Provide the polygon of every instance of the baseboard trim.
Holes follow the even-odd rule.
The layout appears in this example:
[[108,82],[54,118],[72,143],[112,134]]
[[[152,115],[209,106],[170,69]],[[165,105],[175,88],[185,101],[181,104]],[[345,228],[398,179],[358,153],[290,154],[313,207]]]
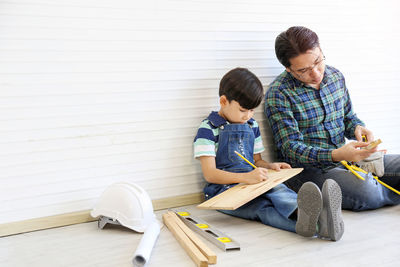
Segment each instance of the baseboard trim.
[[[81,211],[63,214],[26,220],[2,224],[0,224],[0,237],[35,231],[81,223],[94,221],[97,219],[90,217],[90,210]],[[152,200],[154,210],[159,210],[176,207],[201,203],[204,199],[203,193],[195,193],[186,195],[176,196],[162,199]]]

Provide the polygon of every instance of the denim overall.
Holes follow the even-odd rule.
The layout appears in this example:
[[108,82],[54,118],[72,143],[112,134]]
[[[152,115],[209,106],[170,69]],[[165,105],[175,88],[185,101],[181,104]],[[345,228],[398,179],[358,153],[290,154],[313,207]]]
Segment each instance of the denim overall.
[[[289,218],[297,208],[297,194],[282,183],[272,189],[235,210],[220,210],[221,212],[241,218],[259,221],[267,225],[290,231],[295,232],[295,220]],[[221,170],[237,173],[249,172],[253,170],[251,166],[233,152],[237,151],[254,164],[253,156],[255,136],[249,121],[248,123],[242,124],[228,124],[218,125],[220,129],[218,143],[218,149],[216,153],[216,167]],[[206,200],[228,189],[237,184],[231,184],[225,185],[208,183],[205,187],[204,190]]]

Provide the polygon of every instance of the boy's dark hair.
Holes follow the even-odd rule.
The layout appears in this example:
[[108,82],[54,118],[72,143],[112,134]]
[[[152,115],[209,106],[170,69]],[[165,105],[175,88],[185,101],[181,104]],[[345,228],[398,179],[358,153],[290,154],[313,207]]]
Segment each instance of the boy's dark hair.
[[242,107],[246,109],[253,109],[257,107],[261,102],[263,98],[263,87],[261,81],[257,77],[257,76],[245,68],[235,68],[230,71],[224,75],[220,82],[219,92],[219,96],[225,95],[229,102],[233,100],[237,101],[240,105]]
[[291,64],[288,60],[304,53],[308,50],[313,49],[320,46],[318,37],[316,33],[309,29],[305,27],[299,26],[294,26],[279,34],[275,41],[275,50],[276,56],[282,65],[288,68]]

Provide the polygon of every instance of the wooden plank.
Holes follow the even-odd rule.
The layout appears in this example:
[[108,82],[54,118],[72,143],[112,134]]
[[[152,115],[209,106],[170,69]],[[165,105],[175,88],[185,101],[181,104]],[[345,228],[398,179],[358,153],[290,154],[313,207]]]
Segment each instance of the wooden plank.
[[201,203],[204,199],[204,194],[201,192],[197,192],[199,193],[194,193],[182,195],[175,196],[161,199],[158,199],[152,200],[152,205],[153,203],[154,210],[159,210],[189,205]]
[[301,172],[304,168],[295,168],[291,169],[283,169],[279,171],[268,170],[269,174],[268,173],[269,178],[265,181],[255,184],[250,185],[244,184],[239,184],[208,200],[197,206],[198,208],[203,209],[213,209],[230,210],[234,210],[255,198],[260,195],[266,192],[277,185],[287,180]]
[[199,249],[207,259],[209,264],[216,264],[217,262],[217,255],[188,227],[184,224],[181,220],[174,212],[168,211],[168,213],[175,222],[181,229],[189,238]]
[[88,222],[96,220],[96,219],[90,216],[90,210],[86,210],[84,211],[74,212],[51,216],[32,219],[14,222],[2,224],[0,224],[0,237],[22,233],[51,228],[70,225],[79,223]]
[[[67,213],[56,215],[25,220],[1,224],[0,225],[0,237],[34,231],[58,227],[81,223],[84,223],[97,220],[97,218],[90,217],[90,210],[84,210],[75,212]],[[152,200],[154,210],[158,210],[200,203],[204,200],[204,194],[199,192],[200,193],[195,193]]]
[[378,139],[374,141],[369,144],[366,148],[367,149],[372,149],[379,145],[381,143],[382,143],[381,139]]
[[164,223],[172,233],[181,245],[189,255],[195,263],[198,266],[202,267],[206,267],[208,266],[208,262],[207,258],[203,255],[199,249],[189,238],[181,229],[175,222],[171,216],[167,213],[164,213],[162,216]]

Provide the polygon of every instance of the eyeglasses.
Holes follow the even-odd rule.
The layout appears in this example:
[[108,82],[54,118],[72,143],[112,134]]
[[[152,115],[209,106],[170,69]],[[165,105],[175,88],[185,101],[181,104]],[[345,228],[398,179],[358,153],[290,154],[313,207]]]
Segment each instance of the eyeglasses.
[[305,74],[309,74],[316,68],[320,68],[323,64],[326,58],[322,53],[322,58],[320,59],[316,62],[310,67],[305,68],[298,70],[294,70],[289,67],[290,70],[296,73],[300,76],[307,75]]

